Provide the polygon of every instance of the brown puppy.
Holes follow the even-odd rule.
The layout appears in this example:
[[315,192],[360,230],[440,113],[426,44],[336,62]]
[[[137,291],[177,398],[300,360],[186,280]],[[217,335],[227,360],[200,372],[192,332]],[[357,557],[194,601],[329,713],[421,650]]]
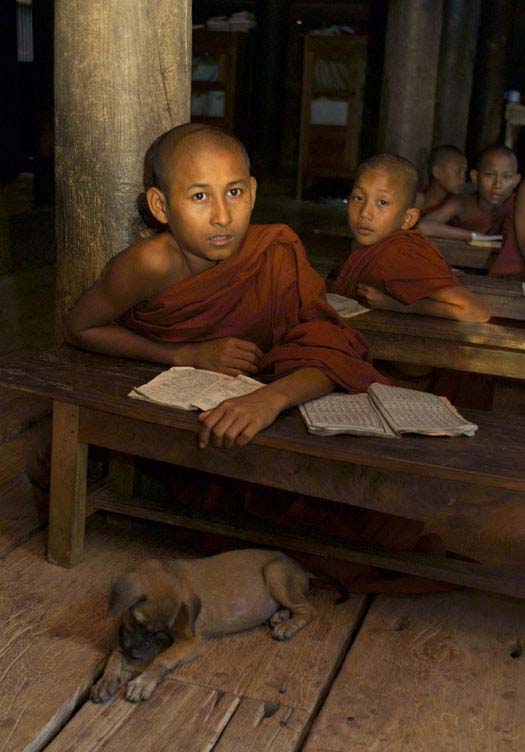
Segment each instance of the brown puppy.
[[280,552],[245,548],[201,559],[146,560],[136,570],[116,580],[110,592],[108,616],[122,616],[118,646],[111,654],[102,677],[92,690],[91,697],[94,702],[107,702],[127,683],[126,698],[134,703],[148,699],[156,687],[176,666],[194,659],[203,651],[203,639],[249,629],[269,619],[273,639],[288,640],[314,618],[315,610],[306,598],[309,576],[292,560]]

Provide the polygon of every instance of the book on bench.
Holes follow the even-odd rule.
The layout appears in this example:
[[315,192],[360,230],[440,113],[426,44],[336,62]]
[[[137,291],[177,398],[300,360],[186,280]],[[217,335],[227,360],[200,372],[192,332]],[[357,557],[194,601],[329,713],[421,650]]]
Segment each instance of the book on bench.
[[472,231],[471,237],[467,241],[468,244],[475,247],[486,248],[494,248],[498,249],[501,248],[503,237],[502,235],[489,235],[473,232]]
[[184,410],[209,410],[228,398],[245,395],[265,385],[261,382],[243,375],[234,377],[207,370],[190,367],[172,367],[157,376],[149,382],[141,386],[133,388],[128,396],[135,399],[139,399]]
[[345,433],[355,435],[385,437],[393,438],[415,433],[433,436],[473,436],[477,429],[476,425],[465,420],[445,398],[419,391],[373,383],[365,393],[351,395],[338,393],[333,393],[301,405],[300,410],[310,433],[323,436]]
[[326,300],[340,316],[347,318],[359,315],[370,311],[370,309],[361,305],[357,300],[340,295],[336,293],[326,293]]

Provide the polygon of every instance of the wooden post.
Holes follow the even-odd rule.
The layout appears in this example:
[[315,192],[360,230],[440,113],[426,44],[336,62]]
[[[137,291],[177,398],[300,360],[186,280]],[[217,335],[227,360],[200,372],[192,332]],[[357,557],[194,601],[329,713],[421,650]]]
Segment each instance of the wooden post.
[[378,150],[398,153],[414,162],[422,177],[426,172],[426,164],[432,143],[434,111],[442,19],[442,0],[390,0],[388,13]]
[[439,63],[435,115],[433,145],[450,144],[464,150],[466,143],[476,46],[476,39],[479,21],[480,0],[444,0],[443,17],[443,25]]
[[482,0],[478,40],[475,65],[475,75],[472,90],[468,139],[468,156],[472,159],[484,147],[500,140],[502,136],[505,78],[505,65],[512,22],[514,4],[513,0]]
[[141,192],[143,156],[151,141],[169,127],[189,120],[191,75],[191,0],[70,0],[55,0],[55,72],[58,330],[60,335],[63,316],[80,294],[92,284],[110,258],[130,243],[137,196]]

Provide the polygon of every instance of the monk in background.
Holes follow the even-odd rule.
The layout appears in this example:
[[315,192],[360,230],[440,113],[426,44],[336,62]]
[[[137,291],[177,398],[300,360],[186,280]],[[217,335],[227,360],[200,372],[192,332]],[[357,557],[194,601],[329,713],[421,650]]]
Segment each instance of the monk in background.
[[502,247],[488,273],[495,276],[509,276],[525,279],[525,268],[522,254],[519,250],[513,230],[514,224],[514,213],[515,191],[521,180],[516,157],[513,151],[507,147],[497,145],[486,147],[478,156],[475,169],[471,170],[470,175],[473,182],[477,187],[477,193],[451,197],[443,206],[436,209],[421,220],[418,226],[422,233],[436,237],[468,240],[473,238],[473,233],[488,235],[503,235]]
[[343,266],[334,284],[334,292],[359,300],[367,307],[413,314],[421,314],[464,321],[484,322],[488,320],[490,312],[485,303],[461,284],[437,247],[431,240],[413,229],[419,218],[419,211],[415,205],[418,176],[416,168],[409,160],[393,154],[380,154],[371,158],[359,166],[348,204],[348,222],[354,241],[353,251]]
[[457,147],[450,145],[443,145],[433,148],[429,156],[428,167],[429,184],[427,189],[417,193],[416,205],[420,212],[421,218],[444,205],[451,196],[462,195],[465,187],[467,164],[466,157]]
[[[202,426],[198,446],[232,447],[245,445],[286,407],[330,392],[336,388],[362,392],[374,381],[387,381],[368,361],[365,340],[350,329],[325,301],[324,283],[308,262],[299,238],[285,225],[250,226],[256,186],[244,148],[238,140],[214,128],[190,123],[170,130],[153,143],[146,156],[144,171],[148,220],[159,232],[116,255],[96,284],[81,297],[66,319],[67,339],[73,344],[98,352],[152,361],[168,366],[189,365],[232,375],[256,375],[269,383],[247,396],[228,400],[199,416]],[[440,543],[422,535],[423,523],[322,501],[176,468],[159,464],[154,472],[163,474],[176,503],[232,516],[236,521],[263,517],[284,528],[333,532],[352,540],[372,542],[399,549],[440,550]],[[351,589],[405,591],[450,589],[446,586],[415,578],[378,579],[367,568],[317,559],[316,564],[348,583]],[[223,547],[215,538],[207,545]]]

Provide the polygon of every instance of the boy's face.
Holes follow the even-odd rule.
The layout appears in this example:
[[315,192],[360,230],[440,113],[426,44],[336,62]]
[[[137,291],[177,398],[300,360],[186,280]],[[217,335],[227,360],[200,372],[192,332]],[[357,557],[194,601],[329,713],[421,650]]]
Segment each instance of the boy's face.
[[463,194],[466,178],[467,160],[459,155],[451,155],[442,163],[434,166],[433,170],[433,174],[438,183],[446,192],[455,195]]
[[476,184],[480,198],[492,206],[499,206],[510,196],[520,181],[521,177],[517,172],[515,159],[511,155],[494,153],[487,155],[482,161],[478,170],[471,170],[472,181]]
[[155,187],[148,191],[148,200],[153,213],[159,221],[167,223],[173,236],[193,273],[197,273],[233,255],[241,245],[248,227],[256,193],[256,181],[250,174],[243,156],[234,146],[211,145],[198,148],[188,148],[186,152],[179,153],[174,176],[165,195]]
[[365,169],[360,174],[357,179],[349,198],[348,209],[348,218],[350,230],[360,245],[367,246],[373,245],[400,229],[409,229],[415,225],[419,217],[419,211],[415,208],[407,208],[407,201],[406,190],[400,177],[391,173]]

